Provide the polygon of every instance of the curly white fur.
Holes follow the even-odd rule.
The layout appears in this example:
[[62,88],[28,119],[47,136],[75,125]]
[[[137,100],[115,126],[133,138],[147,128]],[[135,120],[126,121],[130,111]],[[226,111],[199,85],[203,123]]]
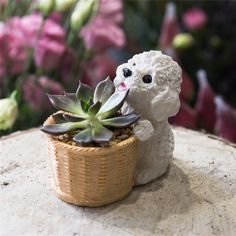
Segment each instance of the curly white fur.
[[[173,116],[178,112],[180,104],[179,97],[181,78],[181,69],[177,63],[173,61],[170,57],[163,54],[159,51],[149,51],[136,55],[126,63],[121,65],[117,69],[117,75],[114,81],[116,88],[119,89],[120,84],[124,83],[130,90],[127,100],[129,105],[139,114],[141,115],[141,119],[134,130],[135,134],[139,139],[141,143],[139,146],[139,154],[135,178],[136,185],[145,184],[157,178],[165,173],[169,164],[170,159],[173,155],[174,143],[174,137],[168,122],[168,117]],[[152,83],[144,83],[142,79],[144,75],[152,75]],[[126,78],[124,75],[123,68],[131,70],[132,74]],[[126,108],[123,110],[131,110]]]

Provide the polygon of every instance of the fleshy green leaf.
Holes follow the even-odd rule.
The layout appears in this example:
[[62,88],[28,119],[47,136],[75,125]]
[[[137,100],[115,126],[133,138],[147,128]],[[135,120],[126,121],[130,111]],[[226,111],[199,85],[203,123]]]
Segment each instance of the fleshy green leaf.
[[88,143],[92,142],[92,134],[91,127],[90,127],[86,129],[80,132],[80,133],[73,137],[73,140],[78,143]]
[[50,125],[46,125],[42,127],[41,126],[41,131],[43,131],[50,134],[63,134],[67,132],[75,130],[76,128],[75,124],[71,122],[67,122],[67,123],[56,124]]
[[76,103],[77,102],[79,101],[76,96],[76,93],[65,93],[67,92],[64,93],[65,95],[66,96]]
[[66,96],[62,95],[52,95],[48,94],[49,99],[52,104],[56,109],[60,109],[64,111],[72,113],[86,117],[86,116],[79,105]]
[[97,114],[98,115],[100,119],[106,118],[114,114],[120,109],[123,104],[125,99],[128,94],[129,90],[125,90],[121,91],[117,91],[106,101],[104,105],[102,105],[102,106]]
[[63,115],[63,113],[56,113],[58,114],[53,114],[52,116],[56,124],[57,123],[58,124],[59,123],[63,123],[67,122]]
[[100,101],[103,105],[113,93],[115,91],[115,87],[113,83],[109,77],[106,78],[106,79],[102,81],[96,86],[94,94],[94,98],[93,99],[95,104],[98,101]]
[[106,142],[110,141],[113,136],[113,133],[109,130],[100,124],[99,122],[95,121],[96,122],[91,122],[92,133],[92,137],[93,141],[98,142],[96,143]]
[[87,114],[88,113],[88,109],[93,105],[93,102],[91,98],[90,101],[88,103],[82,100],[80,101],[81,107],[85,114],[86,113]]
[[75,122],[70,122],[58,124],[48,125],[44,125],[46,126],[41,127],[41,131],[43,131],[50,134],[63,134],[68,132],[73,131],[80,128],[86,128],[88,125],[88,121],[86,120],[87,121]]
[[79,116],[71,114],[68,114],[64,113],[63,116],[66,121],[72,122],[76,122],[84,120],[84,118],[82,118]]
[[130,114],[118,117],[109,118],[109,119],[100,120],[100,122],[101,124],[106,126],[117,127],[122,128],[127,127],[136,122],[140,117],[140,116],[134,113],[130,113]]
[[89,103],[90,101],[93,97],[93,92],[91,87],[87,85],[80,82],[79,81],[79,85],[78,88],[76,92],[76,95],[78,99],[84,101],[85,103]]
[[[76,103],[76,104],[81,110],[82,111],[86,113],[87,112],[84,108],[83,110],[84,107],[82,107],[82,101],[77,98],[76,93],[65,93],[65,97],[66,96]],[[88,104],[84,103],[85,106],[88,106],[86,105]]]
[[95,116],[101,107],[102,103],[98,101],[96,103],[91,106],[88,110],[88,115],[91,116]]

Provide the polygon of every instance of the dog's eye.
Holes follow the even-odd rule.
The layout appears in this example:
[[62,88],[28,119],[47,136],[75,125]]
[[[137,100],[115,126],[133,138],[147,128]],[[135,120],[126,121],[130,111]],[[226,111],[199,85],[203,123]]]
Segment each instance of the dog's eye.
[[143,76],[142,79],[144,83],[151,83],[152,81],[152,76],[148,74],[148,75]]
[[125,78],[131,76],[132,75],[132,71],[130,69],[126,68],[123,69],[123,74]]

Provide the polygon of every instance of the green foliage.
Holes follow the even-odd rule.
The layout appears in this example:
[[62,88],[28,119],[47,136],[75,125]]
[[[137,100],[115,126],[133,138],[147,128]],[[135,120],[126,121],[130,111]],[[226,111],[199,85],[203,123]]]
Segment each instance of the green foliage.
[[56,135],[68,133],[72,132],[75,133],[73,140],[78,143],[88,143],[92,142],[101,143],[110,141],[114,134],[107,127],[124,128],[129,126],[138,120],[139,116],[134,113],[132,113],[125,115],[120,114],[119,111],[123,104],[128,94],[129,90],[119,91],[115,91],[112,81],[108,78],[100,82],[97,86],[94,93],[91,88],[87,85],[80,83],[76,92],[77,93],[66,93],[63,95],[48,95],[51,102],[54,107],[65,112],[59,113],[52,115],[56,124],[44,125],[41,130],[49,134]]

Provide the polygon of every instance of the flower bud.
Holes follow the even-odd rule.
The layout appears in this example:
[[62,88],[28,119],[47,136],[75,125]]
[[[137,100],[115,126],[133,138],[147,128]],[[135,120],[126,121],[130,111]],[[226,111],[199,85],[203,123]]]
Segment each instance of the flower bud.
[[194,41],[194,40],[191,34],[185,33],[179,33],[181,34],[177,34],[174,38],[172,44],[175,49],[186,49],[192,46]]
[[78,0],[55,0],[55,8],[57,11],[61,11],[61,12],[69,10],[77,1]]
[[37,6],[38,8],[42,13],[46,15],[50,13],[52,10],[54,6],[54,0],[38,0]]
[[15,99],[16,92],[15,90],[9,98],[0,99],[0,130],[5,130],[11,128],[12,128],[13,125],[16,119],[18,114],[18,110],[17,103]]
[[198,115],[200,127],[206,130],[211,132],[213,130],[216,119],[215,109],[216,109],[214,101],[215,95],[208,81],[206,71],[202,69],[197,72],[197,77],[199,84],[199,89],[197,97],[196,106],[196,110]]
[[176,4],[172,2],[170,2],[166,4],[165,14],[163,22],[161,27],[161,31],[159,39],[159,47],[164,50],[166,50],[170,47],[174,37],[179,31],[178,23],[177,21]]
[[225,102],[222,97],[218,96],[216,96],[215,99],[216,110],[216,114],[215,133],[218,135],[232,142],[236,143],[236,109],[235,109]]
[[95,6],[96,1],[94,0],[79,0],[79,1],[76,6],[71,16],[71,26],[74,30],[79,31],[82,26],[86,23],[92,14]]

